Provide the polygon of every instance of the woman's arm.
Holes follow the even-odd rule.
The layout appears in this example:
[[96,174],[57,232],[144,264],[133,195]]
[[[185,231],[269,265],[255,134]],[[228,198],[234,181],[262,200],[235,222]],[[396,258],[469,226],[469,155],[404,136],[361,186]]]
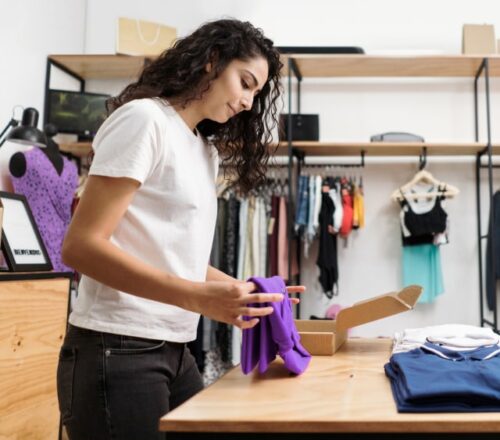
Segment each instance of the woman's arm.
[[206,278],[207,281],[228,281],[237,282],[238,280],[232,277],[221,271],[210,265],[209,265],[207,269],[207,273]]
[[[238,280],[213,267],[209,265],[207,269],[207,273],[206,277],[207,281],[227,281],[238,282]],[[287,286],[287,290],[289,294],[292,293],[304,293],[306,289],[305,286]],[[297,298],[289,298],[293,304],[298,304],[301,300]]]
[[281,295],[255,295],[250,293],[255,289],[255,284],[229,280],[225,281],[195,282],[183,279],[158,269],[125,252],[110,242],[110,238],[140,185],[137,181],[127,178],[116,178],[100,176],[89,176],[86,188],[69,227],[63,244],[62,255],[64,263],[78,271],[112,288],[152,300],[174,305],[203,314],[213,319],[233,324],[243,328],[250,327],[256,324],[259,320],[242,321],[241,315],[256,317],[272,313],[272,308],[253,308],[246,305],[250,303],[282,300]]

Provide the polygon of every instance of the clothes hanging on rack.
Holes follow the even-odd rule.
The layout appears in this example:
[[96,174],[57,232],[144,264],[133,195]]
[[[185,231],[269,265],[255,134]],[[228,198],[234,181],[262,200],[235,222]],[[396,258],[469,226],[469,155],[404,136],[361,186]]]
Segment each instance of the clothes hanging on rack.
[[[203,377],[204,384],[208,385],[217,379],[231,367],[232,337],[231,326],[203,317],[199,324],[197,340],[191,342],[190,349],[194,354]],[[218,198],[217,204],[218,210],[217,221],[214,233],[214,239],[209,264],[228,273],[234,273],[236,269],[236,258],[235,260],[237,225],[235,221],[237,214],[235,208],[239,204],[233,196],[228,199]],[[203,361],[199,362],[201,357]]]
[[433,244],[420,244],[422,245],[403,246],[402,260],[403,270],[403,286],[415,284],[419,285],[423,287],[423,291],[419,301],[421,303],[432,303],[438,296],[444,292],[444,287],[441,263],[440,248]]
[[247,242],[247,229],[248,207],[249,199],[243,199],[240,204],[239,217],[238,249],[237,268],[237,279],[243,279],[243,273]]
[[[497,284],[500,279],[500,191],[497,191],[494,195],[493,200],[493,204],[491,208],[493,211],[494,224],[492,225],[490,220],[488,232],[488,239],[486,249],[486,288],[487,302],[489,310],[493,310],[496,302],[495,300],[497,292]],[[495,238],[494,249],[491,241],[493,228],[495,232]],[[495,267],[492,267],[491,261],[494,255],[495,261]]]
[[319,214],[321,209],[322,191],[322,177],[318,175],[311,178],[315,181],[314,185],[315,191],[314,201],[313,224],[313,230],[317,236],[319,229]]
[[285,279],[288,279],[289,267],[289,252],[292,252],[292,267],[291,271],[293,276],[297,275],[298,269],[297,261],[295,257],[295,253],[291,249],[288,238],[288,233],[287,229],[288,223],[287,201],[284,197],[280,197],[279,208],[278,240],[278,275]]
[[[400,216],[402,228],[404,245],[413,245],[431,243],[436,244],[443,244],[448,242],[447,238],[445,234],[448,228],[448,216],[444,208],[444,193],[447,188],[438,188],[438,196],[431,197],[427,200],[408,200],[404,193],[401,192],[402,201],[401,204],[402,208]],[[432,186],[428,191],[435,191]]]
[[297,193],[297,206],[295,218],[295,229],[297,233],[302,227],[302,229],[308,224],[309,202],[309,176],[301,175],[299,178],[299,185]]
[[323,289],[323,291],[328,298],[332,298],[337,288],[338,276],[337,235],[330,232],[333,225],[333,216],[335,209],[334,204],[329,194],[330,188],[325,181],[322,191],[322,202],[319,217],[319,248],[317,260],[316,262],[319,268],[320,272],[318,279]]
[[[308,215],[306,225],[306,229],[304,235],[304,254],[307,259],[309,256],[309,249],[311,244],[316,236],[315,223],[316,195],[316,178],[312,176],[309,178],[308,193]],[[320,201],[317,205],[320,206]]]
[[339,232],[342,237],[345,238],[349,235],[352,230],[353,226],[353,199],[351,195],[351,186],[347,180],[344,177],[341,181],[341,193],[343,214],[341,227]]
[[256,244],[254,241],[255,232],[254,234],[255,228],[254,219],[255,215],[256,203],[255,199],[252,195],[249,199],[246,226],[247,224],[247,231],[246,239],[247,243],[245,249],[243,268],[242,279],[245,279],[251,276],[255,271],[255,264],[256,252],[258,252]]
[[225,231],[225,238],[223,241],[223,250],[221,264],[221,269],[230,276],[236,277],[237,266],[239,223],[238,218],[240,207],[240,201],[232,194],[227,201]]
[[259,264],[257,272],[262,276],[266,276],[267,268],[267,251],[268,229],[268,221],[269,215],[268,204],[268,200],[262,198],[258,199],[259,209],[259,216],[258,218],[259,222],[258,226],[259,234]]
[[308,257],[308,251],[311,243],[317,235],[319,226],[318,217],[322,202],[321,189],[323,180],[327,181],[330,188],[329,194],[334,204],[335,208],[333,216],[332,233],[339,233],[345,238],[349,235],[352,230],[364,227],[364,197],[361,184],[358,185],[354,179],[348,179],[344,177],[331,177],[311,176],[306,174],[299,177],[298,200],[296,215],[295,230],[302,234],[303,231],[302,237],[305,243],[304,250],[304,254]]
[[[284,278],[288,278],[288,268],[289,248],[294,249],[288,244],[287,203],[286,187],[281,180],[268,179],[267,183],[246,197],[239,196],[227,187],[219,193],[218,204],[218,214],[211,257],[211,265],[238,279],[246,279],[254,275],[265,277],[280,275]],[[204,359],[203,379],[206,386],[211,383],[240,361],[241,330],[232,326],[205,319],[202,329],[203,333],[198,342],[203,347]],[[297,259],[292,258],[292,275],[296,275],[298,271]],[[193,348],[197,351],[198,345]]]
[[364,199],[362,183],[358,185],[354,184],[353,199],[353,229],[363,228],[365,224],[364,205]]
[[304,243],[304,256],[308,258],[311,245],[315,238],[319,239],[317,262],[319,269],[319,281],[324,293],[330,298],[337,292],[338,272],[337,243],[337,234],[347,239],[352,230],[364,227],[364,204],[361,180],[358,185],[353,178],[349,179],[345,177],[323,177],[319,175],[309,174],[308,165],[299,177],[297,192],[297,203],[295,229]]
[[434,301],[444,290],[439,244],[447,243],[446,233],[448,226],[448,216],[443,206],[446,188],[436,188],[432,185],[423,187],[419,185],[409,189],[410,194],[419,191],[438,193],[438,195],[430,197],[426,200],[410,200],[404,191],[400,191],[401,208],[400,215],[403,248],[402,253],[403,285],[418,284],[424,288],[423,293],[419,299],[419,303],[429,303]]
[[269,236],[268,243],[268,253],[267,276],[278,273],[278,235],[279,213],[280,197],[273,195],[271,198],[271,212],[268,232]]
[[335,234],[339,233],[342,226],[344,216],[342,198],[339,180],[330,180],[329,183],[330,186],[329,195],[332,200],[334,207],[333,220],[331,233]]

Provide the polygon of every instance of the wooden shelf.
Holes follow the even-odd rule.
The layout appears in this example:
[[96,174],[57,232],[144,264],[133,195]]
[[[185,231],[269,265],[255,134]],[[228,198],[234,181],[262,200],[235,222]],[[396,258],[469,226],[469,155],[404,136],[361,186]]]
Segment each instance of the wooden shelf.
[[490,76],[496,77],[500,77],[500,56],[494,56],[488,58]]
[[128,78],[132,79],[138,76],[148,58],[144,56],[106,55],[50,55],[49,59],[61,65],[84,79],[93,79]]
[[[480,56],[456,55],[414,56],[339,55],[302,55],[283,55],[282,60],[286,67],[288,57],[293,57],[303,77],[471,77],[475,77],[484,58]],[[490,76],[500,76],[500,57],[496,55],[488,56],[490,67]],[[284,75],[288,74],[286,68]]]
[[[286,67],[288,58],[293,57],[296,62],[303,77],[474,77],[484,57],[480,56],[456,55],[415,56],[340,55],[320,55],[282,54],[282,61]],[[148,58],[144,56],[111,55],[50,55],[49,59],[61,65],[85,79],[100,78],[134,78],[138,75]],[[488,57],[490,65],[490,76],[500,76],[500,56],[492,55]],[[283,75],[287,75],[287,68]]]
[[92,150],[92,144],[89,142],[74,142],[72,143],[60,143],[59,148],[61,151],[70,153],[76,156],[83,157],[87,156]]
[[[427,155],[452,156],[467,156],[474,155],[486,148],[485,144],[472,142],[468,143],[430,143],[408,142],[404,143],[380,142],[316,142],[298,141],[293,143],[293,146],[306,153],[307,156],[356,156],[361,154],[361,151],[365,151],[366,156],[417,156],[422,153],[422,148],[427,147]],[[62,143],[58,146],[62,151],[69,152],[77,156],[84,157],[88,155],[92,150],[90,142],[77,142],[73,143]],[[287,142],[280,142],[276,151],[276,143],[270,147],[275,156],[287,156]],[[496,143],[493,147],[493,154],[500,154],[500,145]]]
[[[365,151],[366,156],[417,156],[422,153],[423,146],[427,148],[427,155],[460,156],[474,155],[486,148],[485,143],[431,143],[409,142],[402,143],[382,142],[312,142],[298,141],[293,143],[293,146],[301,150],[308,156],[356,156],[361,154],[361,151]],[[287,155],[287,143],[281,141],[275,154],[279,156]],[[500,154],[500,145],[493,145],[493,154]]]

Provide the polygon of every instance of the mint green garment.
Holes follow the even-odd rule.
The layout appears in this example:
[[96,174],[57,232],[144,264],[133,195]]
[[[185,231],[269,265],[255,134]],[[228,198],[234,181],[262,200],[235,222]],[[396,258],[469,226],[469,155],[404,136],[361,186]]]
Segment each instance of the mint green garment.
[[444,290],[440,256],[440,247],[433,244],[423,244],[421,245],[403,246],[403,252],[402,256],[403,262],[403,286],[414,284],[419,285],[423,287],[423,292],[419,299],[418,303],[432,303]]

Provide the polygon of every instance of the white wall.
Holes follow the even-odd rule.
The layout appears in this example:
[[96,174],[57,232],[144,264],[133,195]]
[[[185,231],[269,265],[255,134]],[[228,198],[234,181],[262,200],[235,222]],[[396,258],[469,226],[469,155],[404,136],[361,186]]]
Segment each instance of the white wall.
[[[160,22],[177,27],[180,37],[192,31],[203,22],[225,16],[248,20],[260,27],[279,45],[360,45],[369,53],[460,53],[462,24],[467,23],[492,23],[500,30],[500,3],[493,0],[459,1],[453,0],[406,2],[391,0],[364,1],[316,0],[303,1],[287,0],[237,2],[229,0],[187,0],[183,2],[160,0],[82,0],[74,1],[50,0],[43,2],[22,0],[14,3],[0,0],[2,7],[0,18],[0,51],[16,61],[0,71],[1,84],[0,117],[7,122],[13,104],[42,106],[45,58],[48,53],[110,53],[114,52],[116,19],[120,16],[133,17]],[[371,134],[385,131],[402,130],[420,134],[430,141],[468,141],[473,139],[472,81],[460,79],[337,79],[317,81],[304,80],[302,111],[320,113],[322,140],[367,140]],[[388,335],[398,328],[449,322],[478,323],[479,313],[474,174],[471,158],[450,158],[443,161],[431,157],[428,168],[436,177],[460,188],[461,195],[447,204],[451,220],[450,243],[441,249],[446,293],[432,305],[419,305],[414,311],[355,329],[353,335]],[[366,195],[367,227],[351,238],[348,249],[340,248],[340,295],[334,300],[344,305],[400,287],[401,278],[400,247],[396,208],[388,199],[394,189],[411,178],[417,167],[417,159],[368,159],[363,173]],[[328,304],[318,290],[317,271],[312,257],[305,263],[304,280],[310,291],[303,298],[303,314],[322,313]],[[495,122],[500,102],[499,81],[492,82],[492,121]],[[89,84],[94,90],[116,92],[124,84],[94,81]],[[500,131],[493,125],[493,139],[500,142]],[[494,183],[500,187],[500,175]]]
[[[39,127],[42,129],[46,61],[48,54],[59,54],[82,53],[85,39],[85,0],[49,0],[45,1],[33,0],[0,0],[0,52],[2,60],[0,66],[0,130],[10,120],[14,106],[34,107],[40,112]],[[9,188],[7,163],[11,155],[22,147],[6,142],[0,151],[0,188]],[[20,118],[22,110],[17,109],[16,117]]]

